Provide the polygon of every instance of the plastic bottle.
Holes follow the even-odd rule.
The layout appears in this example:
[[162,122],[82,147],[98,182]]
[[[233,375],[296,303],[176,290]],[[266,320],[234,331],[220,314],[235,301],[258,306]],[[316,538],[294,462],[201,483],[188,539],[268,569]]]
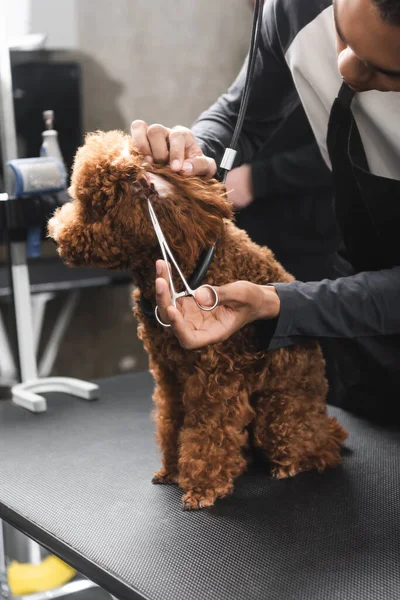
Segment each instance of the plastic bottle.
[[64,162],[59,145],[58,140],[58,132],[54,128],[54,110],[47,110],[43,112],[43,117],[45,125],[45,129],[42,133],[42,145],[40,151],[41,156],[58,158],[64,165]]

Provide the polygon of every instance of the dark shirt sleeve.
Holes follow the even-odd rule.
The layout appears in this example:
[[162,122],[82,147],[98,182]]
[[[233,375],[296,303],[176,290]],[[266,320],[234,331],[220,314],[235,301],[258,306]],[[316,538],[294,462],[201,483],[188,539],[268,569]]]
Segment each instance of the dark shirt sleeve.
[[[362,273],[347,277],[342,277],[334,281],[326,280],[315,283],[306,283],[295,281],[287,284],[281,283],[274,284],[281,301],[281,312],[271,336],[267,334],[266,339],[269,349],[275,349],[292,345],[308,339],[329,338],[345,338],[352,339],[364,337],[389,336],[400,333],[400,266],[392,269]],[[270,331],[270,326],[266,325],[266,332]]]
[[258,159],[251,164],[253,193],[254,199],[263,199],[272,193],[289,194],[298,193],[299,189],[303,190],[330,189],[332,185],[331,173],[323,161],[316,143],[311,140],[309,144],[301,146],[294,150],[279,153],[264,159]]
[[[274,11],[274,2],[267,2],[264,8],[263,22],[260,47],[257,52],[256,69],[247,111],[238,145],[235,166],[247,162],[251,162],[258,149],[267,142],[268,138],[281,120],[286,118],[300,103],[289,68],[284,57],[276,27],[276,17]],[[236,123],[245,82],[247,63],[247,59],[237,78],[228,91],[224,94],[207,110],[201,115],[192,128],[205,154],[214,158],[219,165],[225,149],[229,146]]]

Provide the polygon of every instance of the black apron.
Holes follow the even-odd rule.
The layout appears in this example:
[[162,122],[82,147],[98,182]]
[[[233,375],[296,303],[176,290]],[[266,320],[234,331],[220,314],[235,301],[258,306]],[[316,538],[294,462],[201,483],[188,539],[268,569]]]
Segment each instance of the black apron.
[[[353,272],[371,271],[391,268],[400,264],[400,181],[374,175],[369,170],[367,159],[356,123],[350,108],[354,93],[344,82],[331,110],[328,128],[327,145],[332,167],[334,183],[335,210],[339,231],[344,245],[346,257],[353,268]],[[337,341],[323,344],[328,364],[328,376],[331,385],[330,402],[378,421],[391,421],[397,412],[400,401],[400,335]]]

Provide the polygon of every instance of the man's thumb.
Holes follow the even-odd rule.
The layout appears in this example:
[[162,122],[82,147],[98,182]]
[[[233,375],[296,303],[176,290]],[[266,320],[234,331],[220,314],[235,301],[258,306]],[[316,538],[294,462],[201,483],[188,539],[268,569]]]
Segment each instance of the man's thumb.
[[[195,294],[196,301],[201,305],[207,307],[211,307],[215,302],[215,296],[211,289],[207,287],[200,287]],[[218,290],[221,288],[213,288],[216,290],[219,296]]]
[[[199,288],[196,292],[195,296],[198,303],[203,306],[210,307],[215,303],[215,295],[212,290],[208,287],[203,286]],[[217,293],[219,301],[218,302],[219,305],[228,305],[235,300],[234,296],[232,294],[232,284],[228,284],[218,287],[213,285],[213,287]]]

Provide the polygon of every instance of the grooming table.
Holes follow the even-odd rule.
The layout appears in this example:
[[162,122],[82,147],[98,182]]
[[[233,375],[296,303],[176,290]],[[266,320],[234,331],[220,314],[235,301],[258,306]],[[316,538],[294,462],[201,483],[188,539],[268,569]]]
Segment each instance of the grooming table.
[[153,439],[153,425],[150,417],[152,380],[149,374],[144,373],[101,381],[102,398],[92,403],[59,396],[49,403],[47,413],[35,415],[4,402],[0,404],[0,517],[40,543],[120,599],[174,600],[399,600],[400,593],[400,431],[380,428],[335,409],[330,409],[350,431],[342,467],[322,474],[306,473],[289,480],[273,481],[259,465],[237,481],[235,495],[201,512],[183,512],[180,505],[181,492],[176,486],[155,486],[151,484],[152,473],[159,467],[159,457]]

